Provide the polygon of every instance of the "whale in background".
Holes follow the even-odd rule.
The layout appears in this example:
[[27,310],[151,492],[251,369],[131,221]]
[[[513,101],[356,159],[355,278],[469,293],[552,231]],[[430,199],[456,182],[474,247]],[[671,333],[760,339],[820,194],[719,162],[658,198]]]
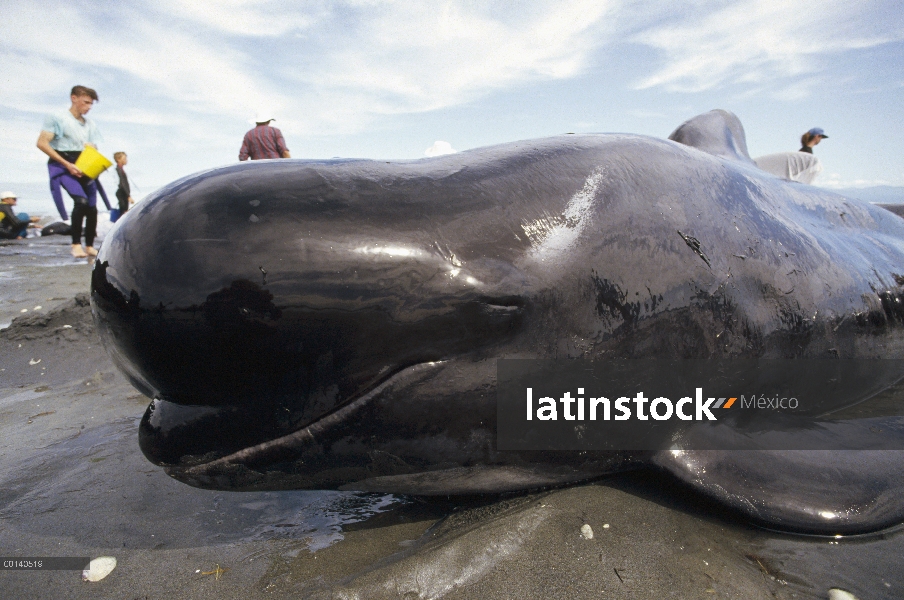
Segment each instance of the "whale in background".
[[505,492],[584,481],[625,469],[655,466],[762,523],[795,530],[837,533],[875,529],[901,520],[904,510],[901,452],[501,452],[496,449],[495,364],[499,358],[901,358],[904,339],[904,221],[886,210],[806,185],[784,181],[759,170],[748,156],[742,125],[731,112],[713,111],[682,124],[668,140],[625,134],[568,135],[498,145],[435,158],[408,161],[318,160],[253,161],[184,177],[155,193],[121,219],[105,240],[92,275],[92,310],[107,350],[135,387],[153,399],[140,424],[139,444],[147,457],[187,484],[214,489],[344,489],[432,495]]

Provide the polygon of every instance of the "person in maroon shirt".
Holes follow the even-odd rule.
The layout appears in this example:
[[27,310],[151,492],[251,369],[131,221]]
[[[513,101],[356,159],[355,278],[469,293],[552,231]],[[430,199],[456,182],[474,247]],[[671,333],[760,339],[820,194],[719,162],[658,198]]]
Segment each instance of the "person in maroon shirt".
[[266,159],[291,158],[290,154],[280,130],[274,127],[270,127],[269,123],[275,119],[261,115],[256,118],[256,127],[250,130],[245,134],[239,155],[239,161]]

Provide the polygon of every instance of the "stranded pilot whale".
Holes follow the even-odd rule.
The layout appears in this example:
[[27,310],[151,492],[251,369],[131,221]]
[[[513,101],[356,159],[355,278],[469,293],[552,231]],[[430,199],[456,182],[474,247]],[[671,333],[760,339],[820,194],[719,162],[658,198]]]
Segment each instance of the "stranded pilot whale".
[[344,489],[421,494],[465,494],[510,491],[577,482],[644,465],[655,465],[759,521],[789,529],[837,533],[875,529],[901,520],[904,510],[901,452],[594,452],[498,451],[496,447],[496,360],[502,358],[901,358],[904,339],[904,220],[886,210],[763,173],[749,159],[740,122],[730,112],[714,111],[686,122],[667,140],[620,134],[570,135],[498,145],[430,159],[407,161],[337,160],[255,161],[199,173],[168,185],[127,213],[108,234],[92,274],[92,311],[108,352],[133,385],[153,399],[140,424],[139,443],[146,456],[186,484],[215,489]]

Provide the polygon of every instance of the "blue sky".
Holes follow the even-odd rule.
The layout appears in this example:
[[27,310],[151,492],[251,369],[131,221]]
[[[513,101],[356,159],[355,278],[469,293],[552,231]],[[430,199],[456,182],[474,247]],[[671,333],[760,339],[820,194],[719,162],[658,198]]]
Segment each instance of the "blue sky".
[[890,1],[701,1],[692,3],[559,0],[545,2],[385,1],[360,0],[293,3],[237,0],[125,2],[4,2],[0,32],[0,132],[0,186],[46,181],[46,158],[34,146],[46,112],[67,109],[72,84],[94,87],[101,98],[90,114],[104,134],[101,152],[128,151],[130,173],[143,193],[192,172],[235,162],[242,137],[258,109],[272,110],[295,158],[420,158],[439,139],[457,150],[568,132],[630,132],[665,138],[684,120],[717,107],[735,112],[744,124],[751,156],[798,149],[800,135],[812,126],[823,127],[831,137],[815,149],[825,168],[815,184],[831,187],[904,184],[904,4]]

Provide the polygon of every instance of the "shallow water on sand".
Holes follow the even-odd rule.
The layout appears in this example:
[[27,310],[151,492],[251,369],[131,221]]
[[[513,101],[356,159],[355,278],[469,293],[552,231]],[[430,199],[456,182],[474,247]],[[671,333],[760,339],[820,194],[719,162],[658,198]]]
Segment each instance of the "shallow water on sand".
[[19,240],[0,240],[0,329],[7,328],[15,317],[49,310],[53,306],[89,290],[91,265],[86,259],[76,260],[71,255],[70,237],[64,236],[50,236]]
[[[121,559],[119,591],[139,584],[146,593],[160,584],[142,579],[142,568],[169,573],[184,587],[208,585],[199,577],[217,564],[231,569],[231,594],[259,593],[274,597],[323,593],[334,586],[369,597],[395,597],[381,592],[386,581],[398,583],[425,577],[455,597],[469,597],[467,590],[485,589],[488,596],[522,588],[529,598],[538,582],[557,575],[575,579],[559,597],[578,598],[592,591],[624,590],[626,597],[648,598],[669,581],[689,597],[824,597],[829,587],[844,587],[864,598],[893,598],[904,589],[904,573],[898,567],[904,552],[904,534],[897,528],[867,535],[834,538],[790,535],[749,526],[731,512],[653,473],[625,474],[590,485],[530,494],[475,498],[419,500],[388,495],[325,491],[223,492],[195,489],[167,477],[162,470],[146,461],[137,446],[138,415],[148,399],[133,391],[116,373],[99,373],[89,378],[61,385],[0,389],[0,546],[8,555],[113,555]],[[0,586],[28,584],[27,573],[0,581]],[[595,541],[583,540],[579,531],[583,522],[595,529]],[[56,573],[50,587],[61,584],[64,573]],[[75,597],[95,593],[86,588]]]
[[[0,463],[0,518],[17,530],[17,535],[55,536],[66,535],[79,544],[90,547],[135,548],[189,547],[245,541],[282,540],[290,554],[302,548],[314,551],[340,541],[342,528],[403,502],[393,496],[326,491],[251,492],[215,492],[191,488],[168,478],[162,470],[145,461],[137,447],[137,419],[128,417],[104,422],[102,410],[85,418],[69,414],[53,396],[55,389],[42,393],[20,394],[3,399],[0,409],[6,417],[18,412],[25,424],[51,423],[54,435],[33,436],[36,428],[24,427],[17,432],[4,427],[2,447],[6,456]],[[75,401],[68,408],[73,411],[81,402]],[[21,413],[23,406],[33,407]]]

